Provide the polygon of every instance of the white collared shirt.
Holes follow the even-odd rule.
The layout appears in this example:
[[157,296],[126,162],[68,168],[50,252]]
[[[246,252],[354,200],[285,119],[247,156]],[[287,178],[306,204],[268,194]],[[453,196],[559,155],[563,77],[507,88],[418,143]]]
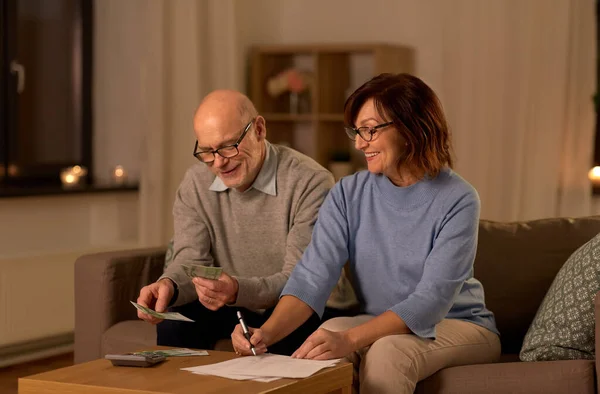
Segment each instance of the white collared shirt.
[[[265,140],[266,150],[266,156],[262,167],[252,185],[246,190],[255,189],[269,195],[276,196],[277,194],[276,181],[277,167],[278,161],[277,152],[269,142]],[[216,192],[221,192],[230,188],[224,184],[224,183],[220,177],[216,176],[214,180],[208,189]]]

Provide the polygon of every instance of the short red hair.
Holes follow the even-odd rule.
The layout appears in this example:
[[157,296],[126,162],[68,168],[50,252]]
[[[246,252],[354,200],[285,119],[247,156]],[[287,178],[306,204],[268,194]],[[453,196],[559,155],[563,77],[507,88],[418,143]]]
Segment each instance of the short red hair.
[[345,123],[351,127],[355,127],[356,118],[361,108],[367,100],[373,99],[378,112],[382,118],[393,122],[397,130],[408,143],[404,163],[413,174],[425,173],[434,179],[445,165],[452,168],[453,164],[450,133],[440,101],[432,89],[420,79],[409,74],[394,74],[384,73],[373,78],[362,85],[347,99],[344,108]]

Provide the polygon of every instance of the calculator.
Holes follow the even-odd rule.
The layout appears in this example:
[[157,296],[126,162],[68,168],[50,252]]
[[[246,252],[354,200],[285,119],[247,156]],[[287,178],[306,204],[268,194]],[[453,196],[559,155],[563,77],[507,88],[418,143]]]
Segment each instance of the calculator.
[[120,366],[143,367],[149,367],[157,364],[166,360],[166,357],[162,355],[152,354],[148,355],[132,354],[107,354],[104,359],[110,360],[114,366]]

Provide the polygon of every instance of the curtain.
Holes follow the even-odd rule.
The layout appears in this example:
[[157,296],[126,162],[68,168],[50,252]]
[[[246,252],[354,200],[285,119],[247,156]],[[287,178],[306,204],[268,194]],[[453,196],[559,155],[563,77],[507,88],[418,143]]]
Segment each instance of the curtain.
[[445,108],[453,131],[458,172],[476,187],[482,200],[482,218],[498,220],[522,220],[565,215],[585,215],[591,212],[590,186],[587,177],[592,158],[594,112],[592,99],[595,85],[595,67],[594,0],[491,0],[483,2],[475,0],[442,1],[442,85]]
[[203,96],[213,89],[221,88],[242,89],[243,53],[239,53],[235,17],[234,0],[154,0],[146,2],[142,12],[141,25],[146,35],[144,56],[140,61],[140,72],[143,86],[147,86],[146,93],[141,97],[143,112],[143,132],[140,189],[140,245],[145,246],[164,245],[171,239],[173,228],[172,209],[175,193],[187,168],[195,162],[192,153],[195,138],[192,121],[194,112]]

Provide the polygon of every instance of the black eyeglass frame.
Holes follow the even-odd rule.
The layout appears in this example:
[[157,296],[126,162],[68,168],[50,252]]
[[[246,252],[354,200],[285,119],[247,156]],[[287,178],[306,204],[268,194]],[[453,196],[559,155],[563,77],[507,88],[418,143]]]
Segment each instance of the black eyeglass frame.
[[[216,156],[214,155],[219,154],[223,158],[232,158],[238,155],[239,151],[238,147],[247,133],[250,129],[256,118],[253,118],[245,127],[237,141],[231,145],[224,146],[215,150],[201,151],[197,151],[198,147],[198,141],[196,140],[194,148],[193,155],[199,161],[207,164],[214,162]],[[199,155],[210,153],[212,154],[212,160],[203,160]],[[223,150],[232,149],[230,148],[235,148],[235,154],[227,155],[222,153]]]
[[[349,138],[353,141],[355,141],[357,135],[361,137],[364,141],[368,142],[372,141],[374,134],[380,129],[395,124],[391,121],[384,123],[371,127],[363,126],[358,128],[350,127],[348,126],[344,127],[346,133]],[[365,138],[360,130],[367,130],[364,132],[368,132],[368,138]]]

